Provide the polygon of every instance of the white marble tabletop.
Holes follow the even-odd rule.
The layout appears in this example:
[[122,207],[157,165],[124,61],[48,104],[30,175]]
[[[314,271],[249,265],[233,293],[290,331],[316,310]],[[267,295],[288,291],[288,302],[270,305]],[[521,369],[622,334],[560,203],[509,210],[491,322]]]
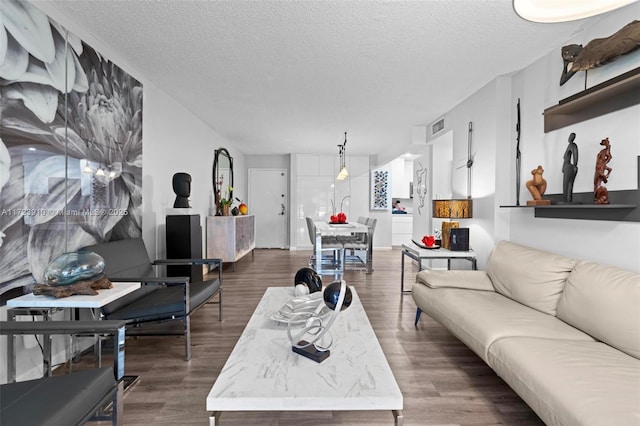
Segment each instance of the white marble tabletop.
[[60,298],[47,295],[35,295],[32,293],[21,296],[7,301],[7,308],[99,308],[139,288],[141,284],[138,282],[119,282],[113,283],[113,288],[97,290],[99,295],[76,295]]
[[352,233],[368,233],[368,226],[357,222],[353,222],[342,224],[331,224],[326,222],[320,221],[315,221],[316,228],[320,234],[324,236],[339,235],[348,235]]
[[268,318],[293,297],[293,287],[272,287],[267,289],[206,399],[206,410],[215,412],[230,411],[370,410],[403,410],[403,397],[361,303],[353,287],[353,301],[350,307],[342,312],[331,329],[333,340],[330,356],[320,364],[293,352],[286,331],[287,325]]

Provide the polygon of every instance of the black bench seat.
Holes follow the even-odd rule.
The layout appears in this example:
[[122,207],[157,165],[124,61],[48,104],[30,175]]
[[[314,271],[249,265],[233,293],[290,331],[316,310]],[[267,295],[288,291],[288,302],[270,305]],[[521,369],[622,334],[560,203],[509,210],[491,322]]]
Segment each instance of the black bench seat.
[[[82,425],[90,419],[104,420],[103,410],[110,405],[110,417],[113,425],[120,424],[122,419],[122,404],[124,365],[125,321],[58,321],[30,322],[0,321],[0,335],[6,335],[9,341],[13,341],[15,335],[42,334],[46,340],[54,335],[88,336],[114,335],[113,367],[93,368],[61,375],[47,376],[37,379],[0,384],[0,425],[25,426],[41,425],[54,426]],[[13,344],[7,346],[7,360],[16,356]]]

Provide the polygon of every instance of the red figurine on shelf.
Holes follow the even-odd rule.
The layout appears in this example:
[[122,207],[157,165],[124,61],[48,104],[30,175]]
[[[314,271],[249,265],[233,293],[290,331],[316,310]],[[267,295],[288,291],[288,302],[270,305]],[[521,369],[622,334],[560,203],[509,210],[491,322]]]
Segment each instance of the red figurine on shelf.
[[606,165],[612,160],[610,143],[608,138],[604,138],[599,145],[603,145],[605,147],[597,154],[594,181],[594,192],[595,204],[609,204],[608,195],[608,189],[601,184],[609,182],[607,181],[612,169]]

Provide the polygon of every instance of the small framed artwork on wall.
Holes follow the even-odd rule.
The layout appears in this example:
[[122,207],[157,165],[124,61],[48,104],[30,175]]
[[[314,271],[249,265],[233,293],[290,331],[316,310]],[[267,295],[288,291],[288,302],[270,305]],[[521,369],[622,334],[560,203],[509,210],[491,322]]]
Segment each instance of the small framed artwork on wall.
[[389,172],[386,170],[373,170],[371,173],[371,179],[370,186],[371,190],[370,199],[370,210],[386,210],[390,208],[391,199],[390,195]]

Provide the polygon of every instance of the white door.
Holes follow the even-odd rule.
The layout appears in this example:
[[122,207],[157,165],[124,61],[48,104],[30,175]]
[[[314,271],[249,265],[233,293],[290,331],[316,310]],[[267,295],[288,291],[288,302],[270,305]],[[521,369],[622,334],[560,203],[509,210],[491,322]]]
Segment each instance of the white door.
[[286,169],[266,169],[250,168],[248,171],[249,175],[248,184],[249,193],[248,200],[249,214],[255,215],[256,241],[256,248],[287,248],[287,239],[288,208],[287,185],[288,179]]

